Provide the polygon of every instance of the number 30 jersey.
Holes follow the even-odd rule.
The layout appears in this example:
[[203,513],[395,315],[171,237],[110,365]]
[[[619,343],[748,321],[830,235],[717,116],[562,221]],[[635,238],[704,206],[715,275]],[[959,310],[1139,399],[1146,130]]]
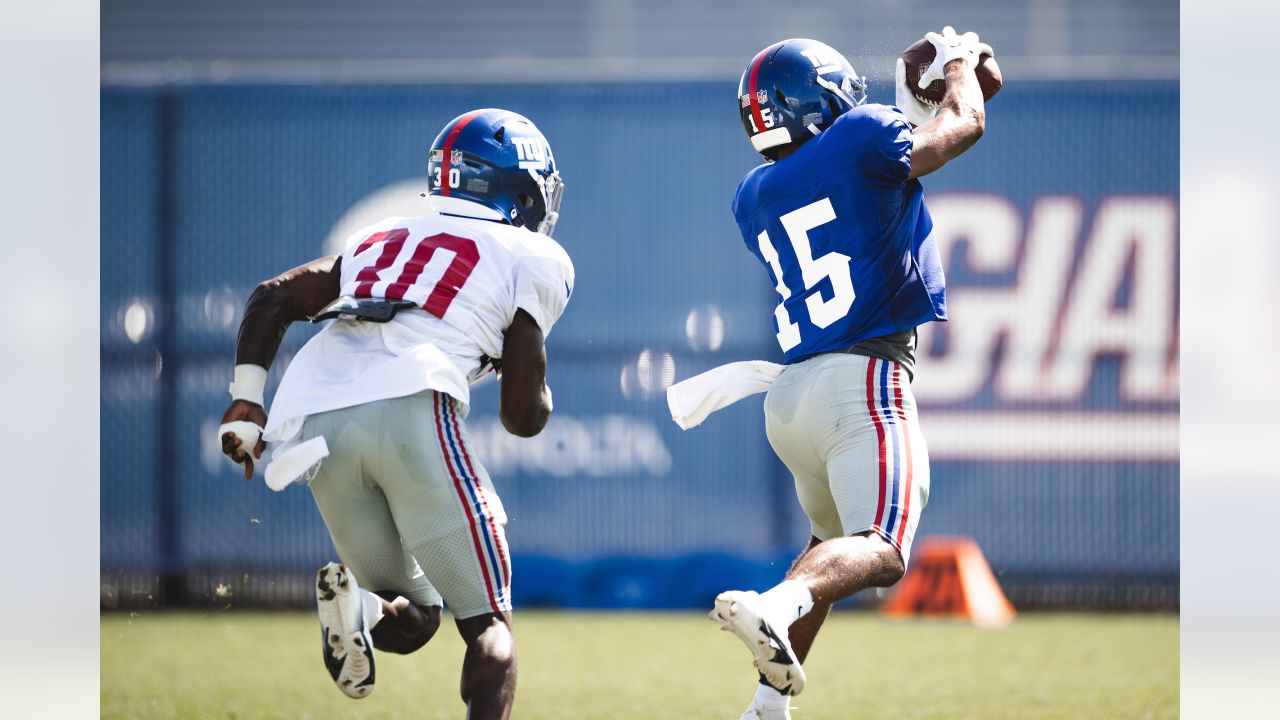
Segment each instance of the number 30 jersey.
[[435,389],[469,405],[469,385],[491,369],[482,358],[501,358],[504,334],[519,309],[528,313],[547,336],[565,308],[574,285],[574,268],[564,249],[550,237],[501,222],[500,214],[463,199],[429,196],[431,212],[423,217],[386,219],[351,236],[341,256],[340,294],[345,297],[392,300],[413,303],[386,323],[339,319],[330,322],[293,357],[274,398],[265,434],[273,443],[294,437],[307,415]]
[[932,320],[946,320],[944,279],[920,182],[910,179],[911,130],[900,110],[884,105],[863,105],[847,112],[785,159],[756,167],[740,183],[732,206],[748,249],[766,266],[781,300],[774,314],[777,338],[789,364],[820,353],[842,349],[861,341],[905,331]]

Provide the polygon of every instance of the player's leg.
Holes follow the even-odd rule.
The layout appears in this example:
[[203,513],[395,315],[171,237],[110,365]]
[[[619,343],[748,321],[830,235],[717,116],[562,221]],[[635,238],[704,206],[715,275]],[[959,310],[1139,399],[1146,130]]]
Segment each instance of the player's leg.
[[468,719],[490,718],[504,720],[509,716],[513,705],[517,674],[517,663],[514,638],[511,626],[511,612],[489,613],[456,621],[459,632],[467,647],[464,659],[460,688],[462,698],[468,707]]
[[409,654],[423,647],[435,634],[440,626],[442,609],[440,605],[417,605],[395,591],[372,591],[381,598],[383,617],[371,630],[372,641],[378,650],[400,654]]
[[768,612],[788,612],[812,602],[812,610],[792,624],[788,634],[797,658],[805,658],[831,604],[869,587],[889,587],[903,576],[920,513],[928,499],[929,477],[927,449],[916,418],[914,401],[903,372],[898,365],[875,359],[837,356],[826,362],[829,367],[816,382],[812,397],[823,401],[808,409],[831,431],[814,435],[817,452],[825,457],[828,486],[840,519],[842,534],[812,545],[794,564],[783,583],[760,596]]
[[897,364],[870,358],[863,385],[867,411],[846,419],[845,425],[852,429],[836,439],[827,461],[830,485],[846,536],[823,543],[799,562],[788,576],[809,586],[817,599],[842,598],[868,587],[889,587],[898,581],[905,572],[916,527],[928,499],[930,475],[927,447],[917,419],[914,399],[905,373]]
[[[827,483],[825,464],[813,441],[810,424],[812,388],[816,375],[815,364],[806,363],[788,368],[776,381],[765,400],[766,430],[771,446],[793,475],[797,498],[811,523],[813,536],[818,539],[840,536],[841,530],[838,510]],[[745,717],[786,717],[786,695],[802,691],[805,680],[799,657],[792,646],[787,628],[810,609],[811,605],[786,607],[779,601],[777,591],[767,597],[752,591],[726,591],[718,596],[711,617],[740,638],[752,653],[763,682],[751,708],[765,713]]]
[[[808,613],[792,623],[788,630],[788,634],[797,660],[802,664],[806,659],[818,632],[830,612],[832,604],[815,600],[813,606]],[[812,535],[806,547],[796,558],[784,579],[789,579],[794,571],[811,551],[823,541]]]
[[390,430],[387,451],[380,455],[380,473],[400,535],[434,587],[438,588],[448,605],[467,648],[462,671],[461,688],[470,718],[506,718],[510,713],[516,685],[516,654],[510,619],[510,557],[505,534],[506,514],[485,470],[474,455],[456,402],[441,394],[428,393],[387,402],[385,423]]
[[803,598],[806,590],[812,604],[811,610],[792,624],[788,633],[796,656],[802,663],[807,656],[818,631],[834,603],[868,587],[887,587],[900,579],[904,570],[898,551],[881,537],[868,531],[846,537],[836,538],[819,543],[799,559],[784,581],[804,585],[803,589],[795,588],[798,595]]
[[[807,549],[798,557],[782,583],[758,596],[755,611],[760,617],[773,618],[774,626],[783,625],[787,618],[799,616],[789,626],[786,633],[795,662],[800,665],[806,660],[818,633],[835,602],[867,587],[890,585],[901,576],[901,571],[880,569],[900,562],[896,550],[882,539],[870,533],[862,533],[848,537],[839,537],[824,541],[812,536]],[[762,670],[759,675],[759,684],[751,706],[743,717],[752,720],[789,720],[787,695],[796,694],[795,687],[779,686],[768,678]]]
[[377,449],[376,407],[360,406],[309,417],[303,428],[304,440],[323,435],[331,451],[309,486],[343,564],[323,567],[317,577],[317,606],[324,634],[325,664],[338,687],[352,697],[364,697],[372,688],[375,672],[372,648],[401,653],[415,650],[427,642],[439,626],[440,596],[429,583],[405,551],[383,493],[365,471],[363,456]]
[[[742,716],[740,720],[790,720],[789,695],[774,687],[763,673],[758,672],[756,691],[749,706]],[[830,605],[815,605],[809,612],[791,625],[788,633],[797,662],[802,663],[806,657],[819,628],[829,613]],[[821,542],[818,538],[811,536],[809,543],[797,558],[796,563],[811,549]]]

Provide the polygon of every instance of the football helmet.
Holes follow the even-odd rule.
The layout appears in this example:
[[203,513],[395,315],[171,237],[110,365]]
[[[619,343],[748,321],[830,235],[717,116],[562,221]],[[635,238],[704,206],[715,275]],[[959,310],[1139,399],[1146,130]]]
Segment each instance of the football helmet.
[[769,160],[776,160],[777,148],[795,142],[802,142],[826,129],[842,114],[866,101],[866,77],[858,76],[846,58],[828,45],[811,39],[787,39],[769,46],[755,56],[742,75],[738,92],[741,120],[754,149]]
[[551,235],[556,224],[563,188],[549,143],[533,122],[516,113],[499,109],[487,108],[472,111],[459,116],[444,126],[431,145],[428,166],[429,194],[470,200],[497,211],[512,225]]

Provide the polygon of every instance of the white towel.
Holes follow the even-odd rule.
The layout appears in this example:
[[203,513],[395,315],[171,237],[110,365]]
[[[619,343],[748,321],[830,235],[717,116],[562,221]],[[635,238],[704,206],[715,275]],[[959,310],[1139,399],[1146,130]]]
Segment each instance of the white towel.
[[671,386],[667,389],[667,403],[673,419],[681,428],[686,430],[701,424],[710,414],[750,395],[767,391],[786,366],[765,361],[741,361],[720,366]]
[[318,436],[304,442],[291,441],[282,444],[274,449],[271,454],[271,460],[264,473],[265,483],[273,490],[279,492],[295,481],[311,480],[321,461],[330,454],[324,436]]

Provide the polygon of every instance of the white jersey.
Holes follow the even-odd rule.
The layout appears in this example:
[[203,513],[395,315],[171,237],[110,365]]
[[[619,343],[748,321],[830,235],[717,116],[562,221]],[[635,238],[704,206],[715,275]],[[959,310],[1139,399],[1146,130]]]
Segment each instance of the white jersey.
[[500,222],[503,216],[488,208],[462,199],[430,196],[430,214],[413,218],[390,217],[351,236],[341,257],[341,296],[411,301],[416,307],[401,311],[388,323],[335,319],[307,343],[292,360],[275,395],[264,436],[270,443],[294,439],[308,415],[429,390],[440,391],[469,406],[469,385],[489,370],[482,357],[501,358],[504,334],[519,308],[530,314],[546,336],[563,311],[573,288],[574,271],[567,253],[551,237]]

